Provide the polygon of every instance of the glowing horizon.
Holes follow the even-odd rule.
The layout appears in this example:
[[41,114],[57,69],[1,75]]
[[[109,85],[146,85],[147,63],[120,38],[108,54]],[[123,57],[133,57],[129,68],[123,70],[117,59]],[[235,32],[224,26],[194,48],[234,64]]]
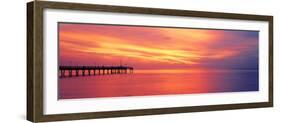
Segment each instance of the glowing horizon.
[[153,27],[135,26],[109,25],[85,24],[59,23],[59,44],[60,48],[59,57],[59,65],[119,65],[121,61],[123,65],[128,65],[133,67],[136,69],[145,69],[156,70],[163,69],[167,70],[180,69],[252,69],[258,69],[258,31],[226,30],[204,29],[180,28]]

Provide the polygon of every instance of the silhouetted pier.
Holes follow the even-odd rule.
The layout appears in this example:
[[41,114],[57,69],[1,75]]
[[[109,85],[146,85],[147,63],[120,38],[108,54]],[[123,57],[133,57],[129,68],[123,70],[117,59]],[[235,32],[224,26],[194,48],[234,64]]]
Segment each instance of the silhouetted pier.
[[60,77],[65,77],[82,76],[100,75],[118,74],[129,74],[133,73],[133,67],[125,66],[59,66],[59,71]]

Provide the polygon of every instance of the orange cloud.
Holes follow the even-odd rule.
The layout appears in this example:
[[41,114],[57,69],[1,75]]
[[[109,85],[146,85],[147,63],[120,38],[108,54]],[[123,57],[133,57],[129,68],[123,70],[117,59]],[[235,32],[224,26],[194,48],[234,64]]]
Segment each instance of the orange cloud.
[[[240,35],[234,36],[235,32],[228,32],[221,30],[188,29],[184,28],[176,28],[142,27],[131,27],[134,29],[129,29],[129,27],[120,31],[122,26],[98,25],[92,25],[86,29],[80,28],[76,25],[75,29],[71,28],[65,28],[69,24],[61,24],[65,25],[60,28],[59,36],[60,40],[60,50],[63,55],[62,57],[71,57],[71,54],[76,53],[87,54],[88,59],[101,60],[96,58],[103,58],[100,56],[106,56],[114,60],[122,58],[130,59],[139,64],[152,63],[161,65],[167,64],[196,65],[200,65],[202,60],[207,59],[224,59],[228,57],[232,57],[239,54],[244,50],[236,50],[240,48],[245,49],[252,47],[253,43],[243,42],[240,44],[234,46],[232,45],[228,46],[228,43],[234,40],[240,40],[244,37],[239,38]],[[153,35],[144,34],[139,32],[146,32],[148,31],[153,32]],[[223,45],[218,48],[213,48],[216,44]],[[104,32],[99,32],[100,29]]]

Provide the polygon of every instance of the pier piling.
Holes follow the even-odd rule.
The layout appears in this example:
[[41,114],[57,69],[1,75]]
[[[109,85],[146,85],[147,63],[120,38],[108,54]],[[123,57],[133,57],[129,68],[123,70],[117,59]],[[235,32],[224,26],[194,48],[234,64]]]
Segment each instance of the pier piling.
[[[103,75],[120,74],[132,74],[134,69],[132,68],[134,67],[124,66],[59,66],[59,71],[60,75],[58,76],[63,77],[67,77],[80,76],[84,76],[89,75],[87,76],[95,75],[93,76],[99,75]],[[93,73],[90,72],[93,71]],[[73,72],[74,70],[74,74]]]

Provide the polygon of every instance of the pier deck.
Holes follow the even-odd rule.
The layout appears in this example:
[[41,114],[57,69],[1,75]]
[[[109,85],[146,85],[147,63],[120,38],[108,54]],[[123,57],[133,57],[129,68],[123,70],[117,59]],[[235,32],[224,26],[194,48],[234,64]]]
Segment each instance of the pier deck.
[[118,74],[129,74],[133,73],[133,67],[125,66],[59,66],[59,76],[61,77],[65,77],[82,76],[100,75]]

